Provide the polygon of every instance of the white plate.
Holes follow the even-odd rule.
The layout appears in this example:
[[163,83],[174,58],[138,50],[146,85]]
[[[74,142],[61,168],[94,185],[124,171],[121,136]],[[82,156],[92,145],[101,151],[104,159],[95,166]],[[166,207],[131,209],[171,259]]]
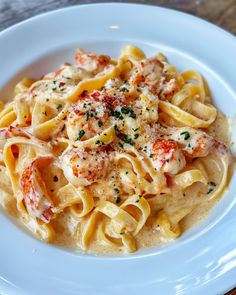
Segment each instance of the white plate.
[[[69,251],[37,241],[21,229],[1,211],[0,214],[0,293],[5,295],[22,294],[46,295],[77,294],[130,294],[156,294],[220,294],[236,285],[236,175],[234,175],[228,191],[214,209],[206,220],[186,233],[177,241],[165,247],[155,247],[128,256],[110,257],[97,257]],[[139,46],[149,55],[161,51],[168,56],[170,61],[180,69],[194,68],[200,71],[208,82],[217,106],[230,116],[234,115],[236,108],[236,70],[236,41],[233,36],[214,26],[195,17],[174,11],[151,6],[124,4],[97,4],[93,5],[75,6],[38,16],[4,31],[0,35],[0,56],[1,74],[0,85],[4,97],[9,98],[12,85],[25,75],[39,78],[43,73],[55,69],[61,62],[70,61],[77,46],[97,52],[108,53],[117,57],[122,46],[129,43]]]

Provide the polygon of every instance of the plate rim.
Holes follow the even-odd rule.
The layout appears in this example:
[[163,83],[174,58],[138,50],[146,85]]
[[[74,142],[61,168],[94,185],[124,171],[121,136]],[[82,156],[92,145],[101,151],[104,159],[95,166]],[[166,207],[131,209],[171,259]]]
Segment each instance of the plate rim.
[[154,9],[158,8],[157,9],[165,11],[169,11],[169,13],[174,13],[185,15],[183,16],[192,19],[194,19],[203,23],[206,23],[207,26],[210,26],[217,30],[225,35],[226,35],[234,41],[235,41],[236,36],[234,36],[234,34],[220,26],[210,21],[193,14],[187,12],[172,8],[160,6],[161,5],[150,4],[146,3],[146,4],[141,3],[129,2],[117,2],[109,1],[110,2],[103,1],[105,2],[91,3],[82,3],[68,6],[51,10],[50,11],[42,12],[26,19],[20,21],[0,31],[0,38],[2,34],[8,33],[17,28],[32,21],[33,20],[53,14],[68,10],[85,6],[87,7],[92,6],[90,7],[97,6],[105,6],[103,5],[110,6],[131,6],[136,7],[153,7]]

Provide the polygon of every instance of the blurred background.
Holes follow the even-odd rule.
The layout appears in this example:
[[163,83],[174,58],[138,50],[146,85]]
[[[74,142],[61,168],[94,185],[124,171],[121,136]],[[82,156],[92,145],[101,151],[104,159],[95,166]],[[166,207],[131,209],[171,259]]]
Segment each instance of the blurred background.
[[[187,12],[200,17],[218,25],[236,35],[236,0],[148,0],[114,1],[109,2],[128,2],[157,5]],[[44,12],[72,5],[91,3],[97,3],[108,2],[110,1],[76,0],[0,0],[0,31],[16,23],[25,19]]]

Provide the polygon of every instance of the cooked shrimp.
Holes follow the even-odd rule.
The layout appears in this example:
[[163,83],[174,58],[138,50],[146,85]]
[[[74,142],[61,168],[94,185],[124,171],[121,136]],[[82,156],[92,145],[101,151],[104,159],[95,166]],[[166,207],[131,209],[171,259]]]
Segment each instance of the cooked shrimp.
[[161,99],[168,99],[172,98],[174,94],[178,91],[179,91],[179,86],[176,79],[174,78],[173,78],[168,81],[167,81],[165,77],[163,77],[160,84],[159,89],[160,94],[159,95]]
[[168,134],[167,137],[179,143],[185,155],[189,157],[204,157],[208,155],[210,151],[216,148],[217,146],[222,145],[210,135],[209,135],[203,131],[194,129],[195,128],[187,127],[171,127],[167,128],[165,132],[169,133]]
[[168,80],[164,71],[163,72],[164,65],[158,58],[154,57],[152,58],[146,59],[139,62],[137,66],[134,69],[130,79],[131,84],[137,85],[141,87],[149,86],[154,94],[158,95],[161,99],[168,99],[174,95],[179,89],[177,81],[175,78]]
[[162,74],[163,65],[161,61],[154,57],[155,58],[150,58],[140,61],[137,66],[134,70],[134,74],[131,77],[131,83],[138,84],[136,85],[143,86],[148,85],[152,86],[156,84],[160,81]]
[[15,136],[19,136],[29,138],[32,136],[30,134],[21,129],[10,125],[9,127],[4,128],[0,128],[0,148],[2,149],[4,146],[6,142],[6,140],[10,138]]
[[76,148],[72,148],[64,153],[61,157],[62,169],[67,180],[76,186],[82,185],[87,186],[105,177],[107,173],[109,161],[107,152],[97,151],[87,151]]
[[73,105],[68,115],[66,125],[68,137],[73,141],[78,140],[84,140],[96,135],[100,133],[107,128],[111,126],[111,123],[115,121],[117,113],[114,113],[117,107],[118,109],[124,104],[124,98],[120,97],[113,96],[107,95],[106,91],[100,91],[96,90],[82,99],[78,101],[75,105]]
[[24,197],[23,196],[24,203],[29,214],[31,216],[39,219],[46,223],[50,222],[53,217],[53,210],[54,206],[47,192],[46,186],[44,181],[39,170],[46,167],[53,161],[53,157],[41,157],[34,160],[33,161],[30,166],[27,167],[23,172],[20,182]]
[[0,131],[0,149],[3,149],[7,139],[8,138],[10,137],[9,134],[8,128],[1,128]]
[[177,142],[173,141],[174,140],[157,139],[153,145],[152,152],[153,152],[152,157],[153,164],[155,168],[159,170],[160,169],[167,173],[174,174],[178,173],[185,165],[185,158]]
[[[107,125],[107,121],[104,119],[108,118],[108,115],[105,104],[99,101],[94,101],[91,97],[83,100],[79,100],[72,108],[67,118],[66,126],[67,132],[69,138],[74,141],[78,139],[83,140],[94,136],[102,131],[105,125]],[[82,131],[83,135],[78,134]]]
[[94,74],[98,74],[98,73],[103,71],[107,68],[108,68],[112,65],[111,63],[111,59],[109,56],[105,55],[96,55],[90,52],[87,52],[82,49],[78,49],[75,57],[77,64],[79,67],[84,69],[89,72],[91,72]]
[[0,139],[5,139],[10,138],[16,136],[20,136],[28,138],[30,138],[31,135],[25,131],[21,129],[10,125],[9,127],[5,128],[1,128],[0,131]]

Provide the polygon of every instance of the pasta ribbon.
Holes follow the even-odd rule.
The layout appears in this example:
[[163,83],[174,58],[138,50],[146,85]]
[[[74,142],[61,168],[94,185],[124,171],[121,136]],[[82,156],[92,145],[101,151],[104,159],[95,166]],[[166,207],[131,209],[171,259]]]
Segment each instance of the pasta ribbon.
[[49,243],[54,241],[55,237],[56,236],[55,231],[51,225],[49,224],[42,223],[31,217],[27,214],[23,214],[21,218],[22,221],[25,226],[39,239],[45,241]]
[[116,137],[114,126],[111,126],[105,130],[100,134],[93,137],[87,140],[81,141],[77,141],[73,144],[76,146],[82,148],[89,148],[94,149],[101,145],[103,146],[104,145],[110,144]]
[[190,186],[194,183],[197,182],[201,182],[205,184],[207,184],[207,180],[201,171],[197,169],[192,169],[194,170],[189,170],[181,173],[173,177],[173,182],[178,186],[185,189],[186,187]]
[[134,236],[137,235],[144,225],[151,212],[149,204],[145,198],[139,195],[134,195],[130,197],[120,206],[125,210],[128,206],[133,206],[137,208],[141,211],[141,215],[134,233]]
[[53,118],[45,121],[46,117],[47,119],[47,114],[45,110],[45,105],[39,102],[36,102],[32,115],[33,119],[32,121],[33,133],[37,137],[42,140],[47,140],[62,129],[64,125],[64,121],[63,120],[67,114],[67,110],[68,106],[67,105],[60,111],[58,115],[57,115]]
[[81,81],[71,95],[62,99],[62,100],[66,101],[71,102],[78,100],[78,96],[82,94],[85,91],[91,92],[94,90],[99,89],[104,86],[104,85],[107,81],[108,80],[116,77],[119,76],[125,65],[121,59],[120,59],[118,64],[111,70],[96,76],[96,77],[89,79],[88,79]]
[[161,234],[163,237],[169,240],[178,238],[178,236],[182,233],[178,224],[175,226],[172,225],[167,215],[164,211],[159,211],[161,212],[158,212],[157,222],[157,226],[159,226]]
[[95,210],[100,212],[104,214],[114,221],[115,222],[115,226],[114,227],[117,233],[123,230],[124,228],[128,230],[129,231],[134,231],[137,226],[137,223],[135,219],[129,214],[124,210],[112,203],[107,201],[103,201],[99,206],[97,206]]
[[71,184],[67,184],[67,185],[59,189],[57,196],[57,202],[58,204],[55,211],[57,213],[62,212],[65,208],[70,207],[70,210],[73,215],[74,216],[78,218],[82,217],[86,215],[92,210],[94,206],[94,202],[93,198],[86,188],[80,187],[76,187],[76,188]]
[[154,96],[147,92],[143,92],[140,96],[141,101],[143,110],[143,115],[146,120],[150,123],[154,123],[157,122],[158,118],[158,102],[159,100]]
[[122,241],[121,243],[120,239],[116,239],[108,236],[105,231],[106,229],[106,223],[103,221],[101,221],[98,228],[97,235],[98,238],[103,244],[118,247],[122,247]]
[[[222,192],[223,192],[226,187],[228,176],[228,169],[231,157],[226,151],[223,151],[219,152],[219,151],[211,154],[208,160],[209,160],[208,166],[211,163],[214,168],[215,166],[216,172],[217,170],[220,176],[220,181],[216,188],[210,192],[208,190],[208,198],[211,199],[217,199]],[[205,162],[202,158],[201,160],[203,164],[204,162],[204,167],[206,164]]]
[[140,49],[136,47],[131,45],[126,45],[128,46],[123,47],[121,53],[120,59],[125,59],[129,60],[139,61],[145,58],[145,54]]
[[172,97],[171,102],[173,104],[177,106],[181,106],[181,104],[187,100],[189,98],[194,98],[195,100],[195,95],[200,93],[200,88],[195,85],[191,83],[187,84],[186,83],[180,91],[179,91]]
[[35,81],[33,79],[29,78],[25,78],[18,83],[16,85],[14,89],[14,96],[18,96],[17,95],[25,93],[29,88]]
[[[132,182],[134,187],[136,187],[136,194],[141,194],[143,190],[148,194],[158,194],[165,185],[166,181],[164,174],[160,171],[155,170],[151,164],[149,159],[145,158],[132,146],[125,144],[123,147],[126,153],[115,153],[115,160],[118,161],[122,159],[127,159],[132,166],[135,173],[135,175],[131,174],[127,174],[122,173],[122,179],[124,179],[124,184]],[[131,155],[135,155],[135,157]]]
[[16,120],[16,113],[14,109],[14,104],[12,103],[10,103],[6,105],[0,113],[0,127],[7,127],[11,124]]
[[184,79],[185,83],[191,81],[195,82],[195,84],[199,89],[199,93],[200,95],[199,100],[200,102],[204,102],[206,97],[205,86],[202,76],[197,72],[193,70],[189,70],[181,73],[181,75]]
[[159,103],[159,107],[162,111],[166,113],[174,119],[186,126],[197,128],[206,128],[210,126],[214,121],[217,113],[215,108],[213,106],[209,105],[205,105],[206,110],[207,109],[209,116],[207,120],[203,120],[198,118],[174,105],[168,102],[164,101],[160,101]]
[[17,123],[21,126],[26,126],[30,124],[31,120],[30,106],[28,102],[26,100],[20,99],[16,99],[15,102],[15,110]]
[[41,155],[45,156],[47,155],[52,156],[51,152],[49,148],[45,143],[35,139],[31,139],[20,137],[16,137],[8,140],[4,147],[3,153],[4,157],[4,161],[6,166],[7,171],[11,181],[13,191],[15,196],[17,200],[17,206],[19,210],[25,212],[25,207],[22,202],[23,198],[23,194],[21,193],[20,192],[19,182],[18,180],[19,176],[17,172],[16,167],[17,162],[12,149],[13,146],[25,145],[32,146],[37,154],[37,155]]
[[[95,225],[98,219],[98,212],[101,213],[110,218],[110,220],[108,223],[100,225],[98,232],[99,235],[105,243],[114,244],[114,241],[110,239],[112,238],[121,239],[123,244],[127,249],[128,251],[132,251],[136,248],[135,246],[135,242],[131,234],[136,235],[144,225],[150,213],[150,208],[148,203],[145,199],[135,195],[130,197],[119,207],[114,204],[110,202],[106,201],[101,202],[96,208],[89,219],[84,229],[82,236],[82,244],[85,249],[89,246],[89,242],[94,232]],[[126,208],[130,207],[133,206],[139,209],[141,213],[141,216],[138,222],[136,220],[132,215],[126,212]],[[111,238],[107,238],[108,233],[111,235]],[[108,228],[108,232],[107,234],[106,231]]]

